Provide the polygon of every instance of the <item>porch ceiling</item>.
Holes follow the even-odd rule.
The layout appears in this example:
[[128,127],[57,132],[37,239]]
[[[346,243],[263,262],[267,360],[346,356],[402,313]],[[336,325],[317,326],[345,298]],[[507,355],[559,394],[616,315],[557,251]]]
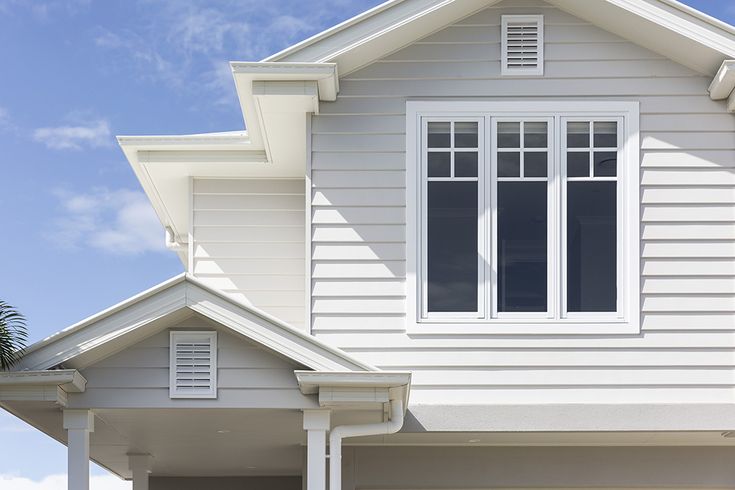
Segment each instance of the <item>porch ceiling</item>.
[[[232,476],[301,476],[307,434],[303,429],[303,413],[299,410],[253,409],[183,409],[107,409],[95,410],[95,430],[90,436],[90,456],[93,461],[125,479],[131,479],[128,454],[152,454],[152,474],[156,476],[209,477]],[[24,420],[65,445],[67,432],[62,429],[62,410],[52,402],[3,402],[3,407],[12,413],[22,415]],[[382,411],[336,411],[332,417],[333,425],[373,423],[381,421]]]

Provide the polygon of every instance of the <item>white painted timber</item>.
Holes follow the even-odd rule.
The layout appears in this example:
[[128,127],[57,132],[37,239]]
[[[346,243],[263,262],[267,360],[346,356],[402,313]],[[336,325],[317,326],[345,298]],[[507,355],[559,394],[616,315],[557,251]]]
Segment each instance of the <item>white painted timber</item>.
[[198,179],[193,182],[192,273],[205,284],[218,289],[238,300],[257,307],[298,328],[304,328],[306,294],[305,289],[305,245],[304,216],[305,210],[304,179],[292,179],[278,180]]
[[[88,377],[86,392],[72,398],[72,405],[78,407],[134,408],[195,407],[201,406],[250,408],[270,403],[275,407],[308,408],[311,404],[299,391],[299,387],[293,372],[298,365],[224,330],[215,323],[200,316],[194,316],[81,370]],[[217,332],[217,392],[215,397],[196,399],[189,397],[170,399],[169,359],[171,331],[184,333],[188,331],[198,332],[207,331]]]
[[[453,24],[341,78],[338,101],[320,104],[320,114],[312,118],[311,329],[317,337],[381,368],[413,371],[411,403],[657,403],[679,402],[732,403],[735,382],[735,118],[727,113],[726,101],[712,101],[707,90],[712,79],[539,0],[501,2]],[[641,113],[641,334],[620,336],[564,335],[550,329],[545,335],[463,335],[450,330],[406,334],[405,244],[406,240],[405,189],[406,156],[405,151],[405,103],[410,99],[453,97],[493,100],[604,100],[640,102]],[[544,14],[546,35],[546,76],[528,80],[504,79],[500,76],[500,19],[503,14]]]

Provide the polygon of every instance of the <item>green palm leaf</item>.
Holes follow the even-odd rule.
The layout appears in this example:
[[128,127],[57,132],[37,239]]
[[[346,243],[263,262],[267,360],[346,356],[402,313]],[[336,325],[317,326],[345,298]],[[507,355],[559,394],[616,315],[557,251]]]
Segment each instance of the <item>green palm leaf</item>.
[[12,365],[16,363],[22,355],[27,342],[28,334],[25,318],[13,307],[0,300],[0,370],[8,370]]

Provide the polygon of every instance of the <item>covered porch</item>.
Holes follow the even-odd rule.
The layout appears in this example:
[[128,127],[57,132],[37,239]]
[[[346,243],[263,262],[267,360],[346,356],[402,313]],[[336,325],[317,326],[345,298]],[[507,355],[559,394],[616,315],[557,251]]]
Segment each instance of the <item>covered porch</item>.
[[[133,490],[164,488],[325,489],[327,478],[327,438],[332,434],[332,447],[338,447],[342,436],[395,433],[402,425],[410,386],[410,373],[381,372],[257,310],[210,289],[188,276],[180,276],[30,347],[15,371],[0,374],[0,406],[39,430],[67,446],[69,490],[89,490],[91,460],[124,479],[133,481]],[[208,339],[206,344],[192,343],[186,337]],[[337,464],[335,481],[339,480],[339,457],[331,458]],[[197,391],[199,385],[208,387],[204,392]]]

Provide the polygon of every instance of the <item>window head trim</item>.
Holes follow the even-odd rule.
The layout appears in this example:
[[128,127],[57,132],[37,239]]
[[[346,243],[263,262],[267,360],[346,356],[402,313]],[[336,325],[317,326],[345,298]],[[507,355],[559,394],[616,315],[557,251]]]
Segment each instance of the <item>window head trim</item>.
[[[408,309],[407,328],[410,334],[616,334],[636,333],[640,331],[640,219],[639,178],[640,170],[639,103],[615,101],[521,101],[440,100],[436,101],[407,101],[407,112],[407,303]],[[622,272],[619,315],[614,318],[609,314],[568,315],[561,319],[539,318],[528,315],[504,315],[500,318],[477,319],[469,318],[422,318],[422,241],[419,236],[422,231],[422,174],[420,165],[422,156],[422,118],[428,117],[441,119],[474,118],[484,116],[488,122],[495,118],[578,118],[590,120],[622,120],[624,124],[619,128],[620,148],[621,216],[622,235],[620,239]],[[486,130],[485,143],[486,160],[492,152],[490,131]],[[554,158],[561,160],[561,145],[556,145]],[[558,127],[557,139],[562,134]],[[562,274],[557,271],[556,278]]]

